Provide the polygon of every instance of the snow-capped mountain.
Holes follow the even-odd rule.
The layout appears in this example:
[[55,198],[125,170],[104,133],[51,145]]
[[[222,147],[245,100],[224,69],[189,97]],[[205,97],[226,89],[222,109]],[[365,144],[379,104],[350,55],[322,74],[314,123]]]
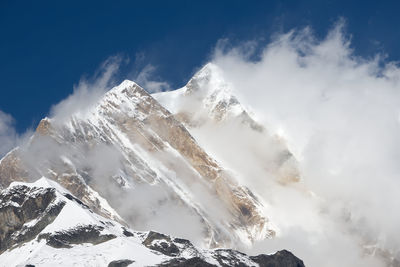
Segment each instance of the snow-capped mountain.
[[[281,139],[271,134],[251,116],[251,112],[240,103],[231,85],[224,80],[220,69],[208,63],[182,89],[151,95],[134,82],[126,81],[108,91],[97,103],[62,119],[44,118],[28,142],[8,153],[0,162],[0,185],[3,189],[0,209],[16,208],[15,214],[22,214],[32,209],[34,213],[18,218],[6,212],[3,226],[0,230],[0,263],[21,264],[63,263],[70,256],[72,262],[84,254],[88,265],[109,263],[113,260],[126,259],[141,265],[153,265],[165,262],[186,265],[183,259],[200,259],[208,264],[231,265],[229,261],[215,259],[219,257],[233,259],[236,265],[264,265],[256,259],[234,251],[214,250],[218,248],[243,248],[251,246],[254,242],[273,238],[280,228],[269,218],[267,190],[271,184],[299,184],[300,176],[295,159]],[[163,233],[158,235],[169,244],[167,248],[158,241],[154,244],[145,240],[151,234],[135,232],[150,230]],[[172,255],[162,252],[156,257],[150,246],[179,251]],[[168,235],[189,239],[182,242]],[[230,136],[231,130],[236,132],[234,141]],[[259,140],[256,145],[248,139]]]

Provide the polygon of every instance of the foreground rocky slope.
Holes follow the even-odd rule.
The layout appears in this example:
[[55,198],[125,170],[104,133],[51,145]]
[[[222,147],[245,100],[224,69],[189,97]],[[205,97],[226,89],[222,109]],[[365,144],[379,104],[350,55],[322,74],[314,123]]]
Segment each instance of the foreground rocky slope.
[[303,262],[287,251],[280,251],[272,255],[248,256],[232,249],[220,249],[208,250],[197,248],[188,240],[173,237],[155,232],[139,232],[133,231],[118,223],[98,215],[69,192],[56,183],[44,177],[34,183],[27,183],[15,182],[0,192],[0,266],[71,266],[75,265],[84,266],[187,266],[276,266],[299,267],[303,266]]

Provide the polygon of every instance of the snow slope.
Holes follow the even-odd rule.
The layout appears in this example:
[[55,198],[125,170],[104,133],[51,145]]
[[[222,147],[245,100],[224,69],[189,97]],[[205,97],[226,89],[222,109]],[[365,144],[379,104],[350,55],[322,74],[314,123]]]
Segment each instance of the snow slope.
[[[283,255],[284,260],[291,261],[295,264],[303,263],[291,254],[284,251],[271,256],[262,255],[251,257],[233,250],[205,250],[194,247],[188,240],[175,238],[154,232],[135,232],[114,221],[108,219],[96,214],[85,205],[74,197],[60,185],[43,177],[37,181],[33,183],[14,182],[6,189],[0,192],[0,216],[8,223],[13,224],[12,216],[4,211],[6,207],[12,206],[23,212],[27,211],[24,203],[30,199],[43,202],[42,196],[44,192],[51,192],[56,196],[48,206],[64,203],[62,208],[54,220],[50,221],[47,226],[29,240],[12,245],[4,252],[0,254],[0,266],[24,266],[28,265],[41,266],[105,266],[116,261],[122,261],[133,266],[154,266],[159,264],[171,266],[175,263],[192,261],[215,266],[229,266],[240,263],[249,266],[256,266],[260,263],[271,261],[277,261]],[[36,217],[25,222],[20,228],[26,231],[34,231],[32,227],[37,224],[41,216],[50,211],[47,209]],[[21,200],[21,195],[24,200],[19,205],[16,201]],[[99,232],[93,235],[95,229]],[[7,228],[0,228],[0,230],[7,230]],[[87,235],[89,231],[92,235]]]

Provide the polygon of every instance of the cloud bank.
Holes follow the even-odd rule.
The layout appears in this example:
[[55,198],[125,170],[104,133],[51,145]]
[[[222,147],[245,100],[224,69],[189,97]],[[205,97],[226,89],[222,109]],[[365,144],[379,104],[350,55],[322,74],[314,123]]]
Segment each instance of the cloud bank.
[[256,49],[250,45],[227,48],[224,41],[216,47],[212,62],[220,67],[227,81],[232,84],[241,102],[250,107],[260,121],[273,133],[285,137],[290,149],[299,161],[303,184],[317,196],[311,201],[286,193],[277,194],[278,207],[287,211],[274,209],[271,213],[275,220],[283,224],[279,238],[274,241],[267,241],[254,248],[257,252],[267,249],[291,249],[311,266],[378,266],[382,264],[363,254],[384,254],[389,251],[392,257],[400,258],[400,239],[398,233],[400,222],[400,137],[400,69],[394,62],[386,62],[381,54],[368,59],[356,56],[351,46],[350,37],[345,34],[343,22],[339,22],[322,40],[315,37],[309,28],[280,35],[263,49],[259,55],[254,55]]
[[149,93],[154,93],[166,91],[170,91],[171,89],[170,85],[165,81],[162,81],[158,79],[155,79],[154,74],[156,70],[156,67],[150,64],[148,64],[141,70],[134,80],[136,82],[141,86]]

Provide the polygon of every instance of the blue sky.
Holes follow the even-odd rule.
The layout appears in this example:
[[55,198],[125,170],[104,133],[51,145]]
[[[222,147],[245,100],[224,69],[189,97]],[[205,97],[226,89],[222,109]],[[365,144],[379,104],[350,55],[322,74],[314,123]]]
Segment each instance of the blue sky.
[[400,43],[400,16],[396,15],[399,5],[394,1],[221,1],[46,1],[4,1],[0,1],[0,77],[1,85],[0,110],[14,117],[17,131],[22,132],[27,128],[35,126],[41,118],[47,115],[51,106],[69,95],[82,76],[91,76],[100,64],[110,56],[119,55],[125,59],[129,59],[129,63],[125,63],[119,75],[121,79],[134,77],[134,73],[148,64],[155,66],[154,78],[168,82],[174,89],[184,85],[198,67],[206,62],[219,39],[228,38],[233,44],[247,40],[256,40],[267,43],[273,33],[285,32],[291,29],[312,26],[316,36],[322,37],[340,17],[346,19],[346,30],[352,37],[352,46],[355,50],[355,54],[365,57],[372,57],[377,53],[384,53],[388,55],[387,60],[400,60],[400,52],[397,48]]

